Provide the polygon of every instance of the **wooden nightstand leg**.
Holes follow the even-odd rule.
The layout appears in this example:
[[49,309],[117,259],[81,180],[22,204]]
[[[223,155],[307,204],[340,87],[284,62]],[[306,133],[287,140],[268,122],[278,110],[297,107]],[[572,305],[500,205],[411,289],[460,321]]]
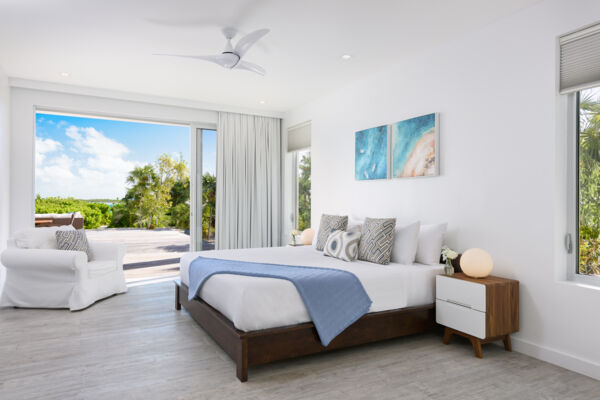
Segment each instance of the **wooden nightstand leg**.
[[506,335],[503,340],[505,350],[511,352],[512,352],[512,348],[510,336],[508,335]]
[[443,339],[443,343],[447,345],[450,343],[451,335],[452,335],[452,331],[447,327],[445,327]]
[[481,341],[478,339],[474,338],[470,338],[470,340],[472,344],[475,356],[479,358],[482,358],[482,354]]

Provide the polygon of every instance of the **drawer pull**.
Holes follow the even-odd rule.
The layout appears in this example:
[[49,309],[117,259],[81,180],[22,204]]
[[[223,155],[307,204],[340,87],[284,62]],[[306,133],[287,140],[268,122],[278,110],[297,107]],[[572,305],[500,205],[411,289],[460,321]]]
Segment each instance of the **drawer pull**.
[[450,303],[464,307],[471,309],[472,309],[472,306],[468,305],[468,304],[453,300],[449,299],[445,300]]

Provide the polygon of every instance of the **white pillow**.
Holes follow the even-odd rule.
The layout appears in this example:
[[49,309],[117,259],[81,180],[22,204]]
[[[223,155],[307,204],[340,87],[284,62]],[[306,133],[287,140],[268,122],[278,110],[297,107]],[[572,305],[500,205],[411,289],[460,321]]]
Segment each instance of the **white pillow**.
[[347,227],[346,231],[348,232],[353,231],[361,232],[362,230],[362,226],[364,222],[364,219],[357,219],[349,218]]
[[421,225],[418,240],[418,246],[416,256],[416,262],[428,265],[440,264],[441,247],[442,248],[444,236],[447,228],[447,223],[443,223],[441,224],[435,224]]
[[[348,232],[353,231],[361,232],[362,230],[362,225],[364,222],[364,220],[349,218],[347,227],[346,231]],[[318,237],[319,225],[315,230],[315,235],[312,242],[312,247],[316,249],[316,246]]]
[[58,249],[55,233],[58,230],[75,230],[74,226],[68,225],[64,226],[54,227],[27,228],[19,231],[13,237],[17,247],[27,249]]
[[394,240],[391,258],[391,262],[409,265],[414,263],[417,251],[420,226],[420,222],[418,221],[411,224],[395,228],[394,236]]

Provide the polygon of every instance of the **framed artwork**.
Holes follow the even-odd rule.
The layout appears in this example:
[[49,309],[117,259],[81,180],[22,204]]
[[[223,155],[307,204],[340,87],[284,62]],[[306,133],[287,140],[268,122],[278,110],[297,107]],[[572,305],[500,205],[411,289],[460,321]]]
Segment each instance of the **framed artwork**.
[[389,140],[388,127],[386,125],[355,132],[355,180],[365,180],[388,179],[388,163],[389,157],[388,153],[389,149],[388,140]]
[[398,122],[391,125],[391,174],[393,178],[414,177],[435,176],[439,175],[439,113],[433,113]]

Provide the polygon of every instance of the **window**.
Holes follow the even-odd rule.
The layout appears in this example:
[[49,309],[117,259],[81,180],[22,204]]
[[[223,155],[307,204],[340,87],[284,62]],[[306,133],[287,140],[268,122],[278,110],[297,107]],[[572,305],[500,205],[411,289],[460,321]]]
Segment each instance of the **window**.
[[[286,170],[286,177],[290,183],[285,185],[285,204],[286,212],[290,217],[290,226],[286,221],[286,228],[293,228],[301,231],[311,227],[311,121],[306,121],[288,128],[287,143]],[[285,229],[286,232],[290,230]]]
[[190,227],[190,127],[185,125],[53,112],[38,110],[35,115],[35,226],[52,226],[70,224],[71,213],[76,213],[74,227],[85,227],[89,241],[119,241],[127,244],[127,252],[124,257],[125,275],[128,282],[138,284],[153,282],[154,279],[178,275],[178,261],[180,256],[189,249],[190,237],[187,233]]
[[578,187],[577,191],[578,221],[578,237],[576,274],[600,276],[600,86],[589,89],[582,90],[577,93],[577,156],[577,171]]
[[301,231],[311,227],[311,156],[310,149],[298,151],[297,158],[297,196],[296,200],[297,224],[296,228]]
[[600,24],[595,24],[561,36],[558,40],[559,44],[559,91],[561,95],[560,103],[565,105],[565,127],[567,134],[567,221],[569,228],[565,240],[565,246],[569,256],[567,276],[570,280],[600,285]]

